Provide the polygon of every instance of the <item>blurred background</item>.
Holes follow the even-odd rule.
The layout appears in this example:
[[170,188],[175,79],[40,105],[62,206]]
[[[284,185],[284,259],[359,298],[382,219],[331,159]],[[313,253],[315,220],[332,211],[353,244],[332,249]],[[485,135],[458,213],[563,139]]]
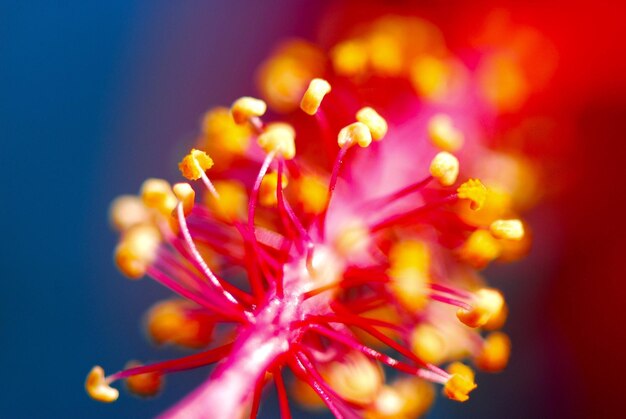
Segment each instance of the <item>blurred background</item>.
[[[327,15],[326,8],[343,8],[343,2],[271,0],[260,2],[244,1],[167,2],[151,1],[66,2],[0,1],[0,171],[2,182],[0,275],[3,287],[0,293],[0,418],[65,417],[154,417],[206,378],[206,370],[169,376],[164,395],[146,402],[124,394],[113,406],[91,401],[83,391],[84,374],[97,362],[112,371],[131,359],[158,360],[175,354],[152,348],[141,333],[141,317],[152,302],[169,294],[148,280],[133,282],[124,279],[114,268],[111,256],[116,239],[107,222],[108,203],[118,194],[135,193],[146,176],[176,177],[176,161],[193,140],[200,116],[211,106],[230,103],[234,98],[254,92],[254,69],[278,41],[291,35],[315,39],[319,21]],[[530,214],[530,222],[540,226],[532,253],[525,262],[495,268],[487,274],[509,299],[511,314],[507,329],[514,343],[510,368],[498,375],[482,375],[470,402],[462,405],[440,399],[428,417],[526,418],[531,417],[618,417],[622,400],[623,350],[626,340],[624,305],[625,196],[626,88],[626,10],[616,2],[585,2],[430,1],[388,2],[388,7],[412,7],[441,27],[450,44],[461,43],[466,33],[495,7],[509,10],[514,21],[535,27],[555,43],[560,59],[553,81],[533,104],[533,109],[559,123],[555,145],[564,181],[554,178],[560,186],[541,207]],[[277,417],[272,398],[262,409],[262,417]],[[363,2],[349,2],[345,7],[357,10]]]

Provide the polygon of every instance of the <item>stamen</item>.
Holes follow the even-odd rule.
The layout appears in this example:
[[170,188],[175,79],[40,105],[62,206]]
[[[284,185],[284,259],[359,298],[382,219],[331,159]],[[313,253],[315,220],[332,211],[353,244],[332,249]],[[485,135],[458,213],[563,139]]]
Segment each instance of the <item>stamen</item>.
[[487,188],[477,179],[469,179],[469,180],[460,185],[457,190],[458,198],[461,199],[466,199],[470,201],[470,208],[475,211],[481,209],[485,202],[487,195]]
[[444,114],[437,114],[430,119],[428,123],[428,132],[431,142],[438,148],[444,151],[451,152],[457,151],[462,147],[464,140],[463,133],[455,128],[453,124],[452,118]]
[[509,220],[497,220],[491,223],[489,229],[492,235],[497,238],[502,239],[518,241],[524,237],[524,227],[521,221],[517,219],[513,219]]
[[444,389],[444,394],[451,399],[462,402],[466,402],[469,398],[468,394],[477,387],[474,381],[474,373],[470,368],[459,362],[455,362],[448,367],[448,372],[452,375],[445,384]]
[[257,118],[264,115],[267,109],[266,103],[262,100],[250,97],[243,97],[236,100],[231,107],[231,114],[236,124],[241,125],[249,121],[253,118]]
[[288,185],[288,179],[283,173],[279,182],[277,172],[270,172],[263,177],[260,187],[259,192],[259,203],[264,206],[271,207],[276,205],[278,201],[277,195],[278,191],[278,183],[282,183],[281,184],[281,189],[285,189]]
[[205,152],[196,149],[192,149],[189,154],[187,154],[179,164],[179,169],[184,177],[190,180],[197,180],[201,178],[203,173],[214,165],[213,161]]
[[293,127],[287,123],[277,122],[268,124],[263,133],[257,138],[258,145],[267,153],[280,154],[284,159],[289,160],[294,159],[296,151],[295,144],[295,131]]
[[442,186],[451,186],[456,182],[459,171],[459,162],[457,158],[448,152],[439,152],[433,159],[430,166],[430,174],[436,179],[437,179]]
[[473,232],[462,246],[460,250],[460,255],[461,259],[478,269],[485,267],[489,263],[499,257],[501,253],[501,246],[497,239],[492,236],[488,231],[479,229]]
[[474,360],[475,365],[483,371],[496,372],[503,370],[506,366],[509,359],[511,347],[511,342],[509,338],[505,333],[499,332],[493,332],[486,338],[479,353]]
[[368,126],[361,122],[355,122],[341,129],[338,135],[337,141],[340,148],[344,148],[344,146],[350,147],[357,142],[362,148],[368,147],[372,141],[372,135]]
[[504,304],[504,300],[500,292],[494,289],[484,288],[479,290],[475,293],[471,310],[463,309],[459,309],[457,312],[457,316],[461,322],[470,327],[475,328],[483,325],[493,316],[498,314],[502,309]]
[[372,108],[370,107],[364,107],[357,112],[356,117],[357,121],[361,122],[367,126],[371,133],[372,139],[376,141],[380,141],[386,134],[388,129],[388,125],[385,119]]
[[343,399],[349,402],[360,404],[369,404],[373,402],[383,383],[384,379],[384,374],[381,368],[374,362],[359,352],[350,352],[343,359],[324,365],[321,371],[321,375],[325,378],[330,387]]
[[331,91],[331,86],[325,79],[314,78],[310,83],[301,100],[300,107],[304,112],[310,115],[316,114],[325,95]]
[[90,397],[97,401],[109,403],[117,400],[119,396],[119,392],[117,389],[110,387],[110,380],[106,379],[104,375],[104,370],[99,366],[94,366],[88,375],[85,382],[85,388]]
[[234,298],[232,294],[223,288],[219,279],[215,276],[202,257],[197,248],[192,238],[187,225],[183,210],[182,204],[177,205],[178,219],[183,236],[191,254],[201,269],[202,273],[207,277],[215,289],[231,304],[239,311],[244,313],[249,320],[253,320],[254,318],[250,312],[245,311],[237,299]]
[[143,203],[141,199],[136,196],[130,195],[124,195],[117,198],[111,203],[109,211],[109,217],[112,225],[117,231],[122,232],[135,225],[147,222],[149,221],[150,217],[149,211]]
[[344,415],[340,412],[339,408],[334,402],[333,398],[337,398],[337,394],[333,395],[332,391],[325,384],[322,378],[317,372],[314,367],[302,352],[301,354],[295,354],[295,361],[290,363],[295,372],[300,372],[301,378],[306,381],[319,396],[334,416],[338,419],[344,419]]
[[281,419],[291,419],[291,417],[285,385],[282,376],[280,368],[275,368],[272,374],[273,376],[279,401]]
[[[126,379],[126,385],[129,391],[137,396],[146,397],[152,397],[159,393],[163,386],[163,375],[159,372],[154,372],[134,375]],[[127,369],[143,366],[142,364],[135,361],[131,361],[126,366]]]
[[148,267],[154,262],[157,256],[157,250],[161,242],[161,236],[158,229],[154,225],[148,224],[140,224],[132,227],[125,231],[120,241],[115,250],[115,261],[118,268],[123,274],[132,279],[138,279],[144,276]]
[[367,60],[368,60],[366,47],[362,42],[349,40],[339,43],[330,52],[333,67],[336,73],[343,76],[353,76],[364,73],[367,67]]
[[421,359],[428,363],[435,364],[441,363],[446,358],[446,342],[444,337],[438,329],[429,324],[425,323],[419,325],[412,331],[410,339],[412,351]]
[[195,197],[195,192],[191,186],[187,183],[178,183],[173,186],[173,192],[177,199],[181,202],[185,216],[188,216],[191,212],[193,210]]
[[140,193],[144,205],[148,208],[153,209],[165,217],[169,217],[176,206],[177,200],[171,189],[170,183],[164,180],[151,178],[143,182]]

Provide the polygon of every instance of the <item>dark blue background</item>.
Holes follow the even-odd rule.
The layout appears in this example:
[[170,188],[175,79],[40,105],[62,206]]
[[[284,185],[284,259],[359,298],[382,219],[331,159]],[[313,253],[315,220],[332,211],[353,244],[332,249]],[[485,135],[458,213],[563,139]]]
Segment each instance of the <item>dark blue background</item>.
[[[123,393],[117,403],[105,406],[89,399],[83,391],[84,374],[95,364],[101,364],[109,373],[123,366],[128,359],[154,360],[174,355],[151,348],[141,333],[140,318],[152,302],[168,294],[149,281],[130,282],[117,273],[110,259],[116,238],[107,225],[107,205],[118,194],[136,192],[143,179],[150,176],[175,177],[175,164],[183,149],[189,145],[201,114],[208,108],[253,91],[254,68],[278,40],[289,35],[311,35],[319,13],[318,2],[263,1],[191,2],[112,1],[100,2],[67,1],[61,2],[1,1],[0,8],[0,173],[2,181],[0,276],[2,283],[0,298],[0,417],[150,417],[179,399],[207,375],[204,370],[168,377],[165,395],[151,401],[142,401]],[[440,403],[433,416],[529,417],[547,396],[542,360],[542,347],[521,344],[510,371],[500,376],[482,378],[483,388],[467,406],[445,402]],[[520,293],[512,305],[513,312],[531,304],[535,296],[512,282],[508,291]],[[511,327],[515,338],[529,333],[524,326],[535,319],[515,319]],[[264,408],[265,417],[275,417],[272,401]],[[543,279],[536,276],[529,288]]]

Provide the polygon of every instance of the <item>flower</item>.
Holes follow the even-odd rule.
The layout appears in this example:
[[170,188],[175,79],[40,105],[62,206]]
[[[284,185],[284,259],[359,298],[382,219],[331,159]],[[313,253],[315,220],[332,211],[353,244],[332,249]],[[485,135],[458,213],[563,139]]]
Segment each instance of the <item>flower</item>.
[[[207,382],[164,415],[168,417],[239,418],[249,406],[255,415],[263,387],[271,380],[277,387],[282,417],[290,417],[283,372],[289,368],[297,378],[293,396],[307,405],[325,404],[336,417],[376,417],[418,416],[426,411],[433,400],[431,383],[441,385],[445,396],[463,402],[476,387],[473,370],[458,361],[470,357],[479,368],[496,372],[507,364],[510,342],[501,331],[483,338],[483,331],[501,328],[507,309],[501,292],[489,287],[477,271],[496,259],[512,260],[528,247],[527,227],[517,217],[518,203],[528,201],[529,190],[516,187],[535,175],[524,159],[492,148],[482,124],[525,98],[528,90],[508,89],[504,98],[492,89],[485,89],[484,69],[478,77],[445,47],[442,36],[433,25],[420,19],[389,16],[378,20],[330,48],[328,60],[321,48],[303,41],[287,42],[262,64],[258,77],[263,99],[247,97],[236,100],[231,107],[211,110],[205,116],[198,142],[179,164],[182,175],[205,190],[200,201],[190,183],[171,184],[158,178],[145,181],[138,197],[124,196],[113,203],[110,216],[121,237],[114,256],[122,273],[136,279],[148,275],[183,298],[159,303],[148,312],[148,332],[155,343],[191,347],[200,351],[182,358],[146,365],[139,364],[106,377],[101,367],[94,367],[85,384],[89,394],[99,401],[114,401],[119,393],[109,385],[124,378],[130,391],[143,395],[157,394],[166,373],[217,364]],[[408,375],[387,383],[381,364]],[[524,68],[511,58],[518,82],[524,78]],[[278,119],[265,117],[268,110],[284,114]]]

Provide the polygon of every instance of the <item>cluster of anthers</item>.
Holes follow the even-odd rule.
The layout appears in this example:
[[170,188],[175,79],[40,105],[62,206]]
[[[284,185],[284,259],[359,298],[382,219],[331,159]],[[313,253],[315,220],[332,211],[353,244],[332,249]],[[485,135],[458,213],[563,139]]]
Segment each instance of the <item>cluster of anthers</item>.
[[[148,365],[135,364],[108,376],[100,366],[92,368],[85,385],[92,398],[110,403],[119,397],[112,383],[124,379],[130,392],[145,396],[155,395],[162,387],[164,374],[216,364],[208,381],[165,415],[176,417],[235,418],[247,413],[255,418],[265,384],[274,381],[283,418],[290,417],[284,374],[290,369],[292,397],[308,407],[326,406],[336,417],[407,418],[422,415],[434,400],[434,383],[451,399],[465,402],[476,387],[473,370],[461,361],[470,358],[478,369],[498,372],[508,363],[510,339],[499,330],[508,312],[501,292],[487,286],[476,271],[496,259],[513,259],[528,245],[524,224],[514,216],[515,191],[510,190],[512,166],[519,167],[519,161],[481,146],[476,134],[455,119],[460,104],[476,106],[458,95],[468,83],[467,70],[444,49],[435,29],[423,20],[385,18],[330,50],[330,66],[318,48],[298,40],[280,48],[263,66],[259,77],[264,100],[248,97],[238,98],[230,108],[215,108],[204,117],[199,144],[179,162],[182,175],[207,189],[199,203],[192,185],[149,178],[138,196],[121,196],[111,206],[112,223],[122,236],[114,254],[119,270],[132,279],[149,276],[181,297],[156,304],[147,315],[147,329],[154,342],[198,349],[193,355]],[[467,176],[459,161],[472,170],[491,161],[499,162],[497,175],[486,171],[483,181]],[[267,106],[288,115],[283,122],[266,121]],[[405,374],[386,381],[386,366]],[[407,31],[418,32],[419,38],[408,37]],[[390,107],[390,95],[399,99]],[[420,46],[406,39],[420,39]],[[368,98],[367,86],[375,86]]]

